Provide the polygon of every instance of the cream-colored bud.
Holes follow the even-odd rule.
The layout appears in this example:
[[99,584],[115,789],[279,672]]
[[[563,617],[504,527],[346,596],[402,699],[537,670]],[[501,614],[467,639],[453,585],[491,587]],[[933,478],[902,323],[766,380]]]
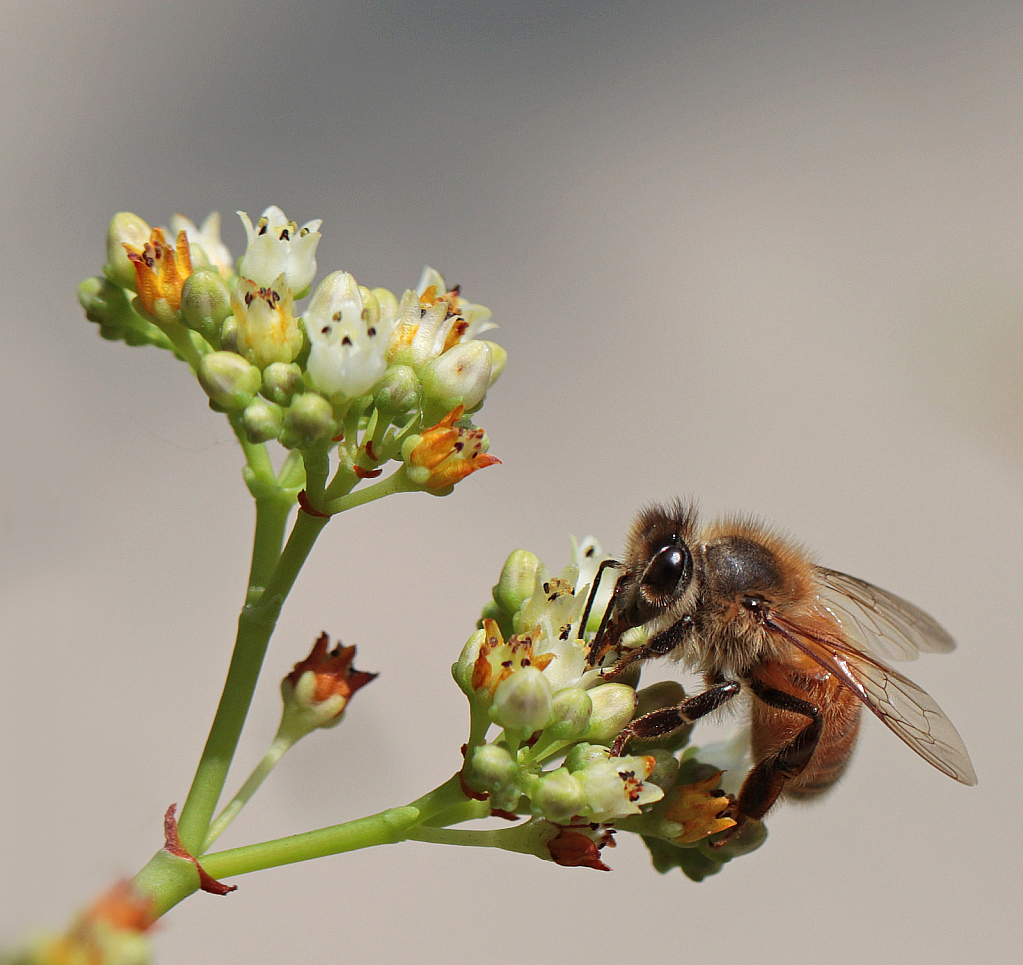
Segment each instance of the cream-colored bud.
[[507,615],[513,616],[534,593],[536,572],[541,562],[536,555],[529,551],[520,549],[512,552],[505,562],[498,582],[492,589],[493,599]]
[[119,286],[135,291],[136,285],[136,273],[134,265],[128,257],[124,244],[129,244],[140,251],[149,240],[152,229],[143,219],[129,212],[121,212],[114,215],[108,226],[106,241],[107,261],[103,268],[105,276]]
[[520,668],[500,682],[495,689],[493,703],[490,710],[491,719],[500,726],[519,736],[526,737],[544,728],[551,721],[553,697],[548,679],[534,666]]
[[567,824],[575,816],[584,810],[586,801],[583,789],[579,781],[565,768],[561,767],[542,776],[537,787],[529,790],[533,813],[557,824]]
[[550,736],[559,740],[574,740],[584,734],[588,726],[592,710],[592,702],[588,692],[578,687],[564,688],[554,694],[552,706],[553,721],[546,729]]
[[287,448],[295,448],[308,447],[327,442],[337,433],[337,425],[333,417],[333,410],[329,402],[317,393],[305,393],[295,397],[286,413],[281,441]]
[[503,371],[506,365],[508,357],[507,351],[501,346],[496,343],[489,341],[482,342],[491,348],[491,371],[488,388],[493,386]]
[[487,638],[487,632],[483,629],[478,629],[469,639],[463,648],[457,662],[453,664],[451,670],[453,678],[458,686],[472,701],[475,697],[477,692],[473,689],[472,684],[473,669],[480,654],[480,650]]
[[301,368],[296,363],[272,362],[263,371],[261,393],[264,397],[281,406],[286,406],[290,404],[295,395],[304,391],[303,377]]
[[609,743],[633,719],[636,705],[635,693],[631,687],[618,683],[608,683],[595,687],[588,691],[593,706],[588,727],[583,735],[586,740],[601,743]]
[[245,407],[242,416],[242,425],[250,442],[255,444],[265,442],[277,438],[281,431],[283,424],[283,412],[280,406],[261,398],[256,398]]
[[461,404],[468,410],[475,408],[483,399],[489,386],[492,368],[492,355],[489,343],[473,340],[457,344],[427,365],[423,373],[422,380],[424,396],[428,402],[446,412]]
[[214,268],[206,268],[194,272],[186,279],[182,288],[180,310],[184,321],[187,326],[198,333],[212,345],[217,346],[224,321],[232,312],[230,292],[220,273]]
[[203,357],[198,366],[197,376],[200,383],[210,400],[210,406],[218,411],[230,412],[245,408],[252,400],[260,385],[261,375],[259,370],[242,357],[232,352],[221,351],[211,353]]

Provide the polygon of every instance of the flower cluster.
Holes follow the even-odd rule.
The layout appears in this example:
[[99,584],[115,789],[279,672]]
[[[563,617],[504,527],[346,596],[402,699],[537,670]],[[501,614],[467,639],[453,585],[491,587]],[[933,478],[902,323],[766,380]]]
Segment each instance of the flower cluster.
[[[486,435],[468,422],[505,366],[506,352],[480,336],[493,327],[488,309],[468,302],[433,269],[426,268],[417,287],[397,297],[385,288],[364,288],[346,271],[332,271],[312,291],[321,220],[299,226],[273,205],[255,223],[240,211],[248,246],[235,264],[220,237],[220,218],[214,213],[200,227],[177,215],[168,228],[151,227],[132,213],[117,214],[109,224],[104,276],[89,279],[79,287],[79,301],[105,338],[169,348],[191,365],[213,409],[227,413],[238,433],[253,445],[275,440],[302,453],[330,451],[337,444],[343,469],[356,481],[375,476],[389,459],[402,460],[417,481],[409,487],[445,491],[470,472],[497,461],[486,455]],[[298,313],[297,301],[312,293],[304,312]]]
[[561,863],[606,869],[598,854],[614,830],[635,830],[649,843],[657,868],[677,866],[696,879],[719,869],[723,862],[760,844],[763,834],[711,848],[711,837],[736,825],[726,813],[731,798],[721,788],[724,770],[742,777],[748,738],[712,749],[709,755],[687,745],[691,727],[656,741],[645,741],[626,756],[612,756],[610,746],[634,715],[679,702],[685,693],[677,682],[658,683],[637,692],[631,684],[587,665],[587,636],[600,621],[602,598],[595,600],[586,628],[579,628],[585,602],[602,556],[598,544],[589,539],[574,547],[575,561],[554,577],[534,554],[519,549],[508,558],[477,631],[468,641],[451,673],[471,704],[471,724],[461,776],[463,790],[502,816],[529,815],[539,843],[533,852]]

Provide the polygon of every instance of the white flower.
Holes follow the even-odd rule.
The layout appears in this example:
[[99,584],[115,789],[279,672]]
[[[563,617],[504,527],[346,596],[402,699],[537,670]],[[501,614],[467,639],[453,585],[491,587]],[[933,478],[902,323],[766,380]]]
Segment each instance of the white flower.
[[389,361],[410,365],[419,374],[422,367],[458,345],[477,339],[482,333],[496,326],[491,322],[489,309],[468,302],[462,298],[457,288],[448,290],[442,276],[431,268],[425,268],[417,291],[407,290],[395,308],[396,322],[388,352]]
[[387,361],[384,357],[394,320],[379,311],[375,296],[359,286],[349,273],[338,271],[326,277],[317,288],[304,315],[304,323],[311,345],[306,369],[315,387],[329,397],[339,396],[350,399],[363,395],[377,383],[387,370]]
[[433,268],[425,266],[416,290],[421,298],[430,298],[430,290],[433,289],[433,298],[444,298],[450,303],[453,313],[460,316],[468,323],[468,327],[462,337],[463,341],[479,338],[482,333],[498,326],[490,320],[492,312],[484,306],[473,304],[462,298],[458,289],[449,290],[442,275]]
[[596,822],[605,822],[640,813],[642,806],[656,802],[663,797],[663,790],[655,784],[645,782],[655,766],[655,758],[651,756],[633,756],[629,757],[609,757],[603,760],[590,760],[580,767],[575,769],[569,761],[565,761],[573,777],[580,783],[587,806],[580,816]]
[[230,251],[220,238],[220,217],[218,212],[211,212],[203,222],[201,227],[197,227],[191,220],[180,214],[175,214],[170,220],[170,237],[176,237],[181,230],[185,231],[190,244],[200,248],[211,266],[215,267],[224,278],[229,278],[233,273],[233,261]]
[[287,220],[282,210],[276,206],[269,206],[254,227],[246,212],[238,212],[247,233],[247,248],[240,265],[240,274],[262,286],[268,286],[282,274],[297,299],[308,291],[316,271],[315,252],[321,236],[319,229],[322,219],[312,220],[299,228],[296,223]]
[[297,356],[303,345],[303,335],[292,312],[292,290],[286,285],[283,273],[269,286],[263,288],[244,276],[239,278],[232,299],[232,307],[237,328],[237,342],[238,352],[261,369],[274,362],[290,362]]

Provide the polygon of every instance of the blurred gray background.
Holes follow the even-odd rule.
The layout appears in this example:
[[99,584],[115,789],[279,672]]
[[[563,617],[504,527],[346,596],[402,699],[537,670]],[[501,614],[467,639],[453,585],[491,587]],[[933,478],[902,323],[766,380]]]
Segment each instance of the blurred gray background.
[[557,961],[961,962],[1004,962],[1020,949],[1020,561],[1023,483],[1023,9],[1010,2],[592,2],[152,3],[40,1],[6,5],[0,162],[8,214],[3,235],[4,453],[0,491],[4,639],[0,935],[34,924],[56,926],[115,877],[135,871],[160,844],[162,811],[183,799],[219,693],[245,577],[252,516],[232,435],[183,368],[161,352],[102,342],[74,302],[77,281],[100,270],[108,216],[126,208],[159,225],[177,210],[198,221],[217,208],[235,255],[245,237],[233,212],[279,204],[296,221],[324,218],[319,275],[339,267],[400,293],[428,262],[492,311],[511,362],[480,417],[503,464],[467,479],[448,500],[396,497],[333,521],[283,615],[238,757],[240,781],[277,726],[277,682],[322,629],[359,646],[358,667],[381,672],[339,729],[311,736],[291,754],[223,840],[225,847],[329,824],[413,799],[455,770],[468,715],[448,672],[509,550],[523,545],[560,568],[572,534],[595,533],[613,553],[641,503],[692,493],[708,514],[746,509],[775,522],[814,548],[822,561],[901,593],[937,616],[961,642],[957,653],[906,667],[954,719],[972,753],[981,785],[964,789],[927,766],[875,721],[867,721],[851,773],[824,805],[775,812],[767,846],[700,885],[654,872],[640,843],[623,834],[607,875],[492,851],[406,844],[250,875],[229,898],[195,895],[165,919],[156,936],[159,963]]

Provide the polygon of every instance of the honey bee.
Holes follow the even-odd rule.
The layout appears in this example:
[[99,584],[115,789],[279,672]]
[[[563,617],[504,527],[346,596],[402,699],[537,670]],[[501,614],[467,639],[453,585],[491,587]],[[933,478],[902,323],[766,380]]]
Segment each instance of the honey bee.
[[[944,653],[954,649],[954,641],[935,620],[907,601],[858,579],[814,564],[804,549],[750,518],[728,518],[701,527],[693,506],[678,502],[643,509],[628,535],[623,562],[606,562],[623,570],[587,655],[590,666],[606,665],[612,677],[637,661],[671,654],[703,677],[706,689],[674,706],[660,708],[633,720],[618,737],[611,752],[619,756],[631,738],[661,738],[719,708],[743,692],[750,693],[752,767],[727,813],[736,820],[735,833],[747,822],[761,819],[779,798],[808,800],[830,789],[846,769],[854,747],[864,705],[913,750],[936,768],[965,785],[977,783],[969,755],[953,724],[925,691],[883,662],[887,659],[914,659],[920,651]],[[642,626],[650,631],[645,644],[629,649],[621,644],[625,631]]]

